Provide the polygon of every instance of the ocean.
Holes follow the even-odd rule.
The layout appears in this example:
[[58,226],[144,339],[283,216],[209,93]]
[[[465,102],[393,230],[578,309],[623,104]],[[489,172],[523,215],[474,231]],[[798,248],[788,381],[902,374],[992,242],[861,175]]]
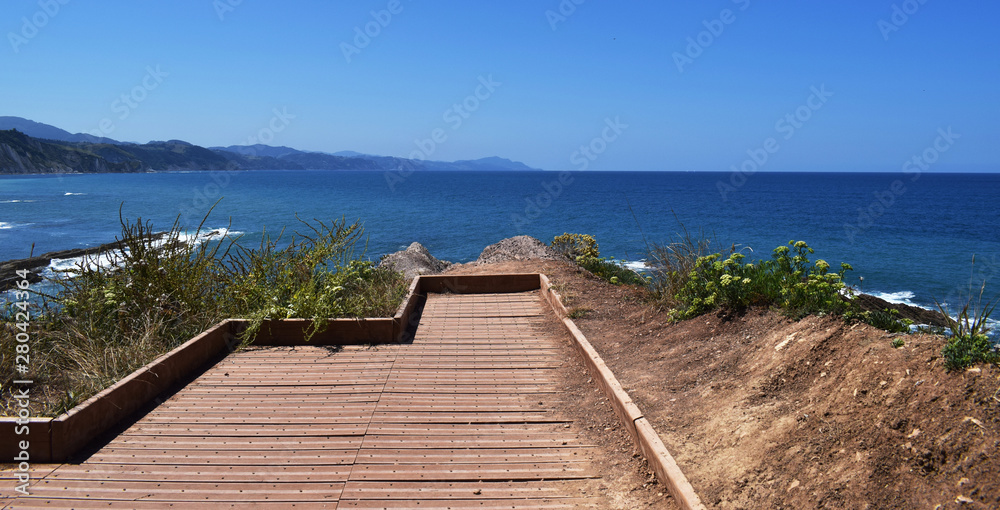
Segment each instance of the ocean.
[[167,230],[177,218],[192,232],[215,202],[219,202],[205,223],[205,230],[227,229],[247,243],[258,243],[262,232],[302,229],[298,220],[360,220],[365,226],[367,245],[358,247],[371,260],[419,241],[436,257],[458,263],[474,260],[485,246],[510,236],[527,234],[547,242],[563,232],[592,234],[600,244],[600,252],[641,268],[648,246],[671,241],[685,228],[693,234],[702,232],[724,249],[735,243],[753,257],[768,257],[774,248],[791,240],[804,240],[835,268],[843,261],[854,266],[846,281],[868,293],[894,301],[932,307],[936,299],[954,305],[971,284],[987,283],[987,296],[1000,295],[1000,174],[757,173],[749,176],[719,173],[623,172],[454,172],[244,171],[36,176],[0,176],[0,260],[28,257],[34,243],[34,254],[111,242],[120,232],[119,207],[124,218],[150,220],[155,228]]

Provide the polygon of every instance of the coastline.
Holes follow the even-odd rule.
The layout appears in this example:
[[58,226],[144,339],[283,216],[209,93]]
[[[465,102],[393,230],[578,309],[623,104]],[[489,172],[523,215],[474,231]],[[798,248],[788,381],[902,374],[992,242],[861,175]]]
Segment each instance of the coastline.
[[[31,283],[37,283],[43,280],[42,271],[49,267],[53,260],[61,260],[109,253],[122,248],[121,241],[118,240],[93,247],[59,250],[32,257],[4,261],[0,262],[0,294],[16,288],[15,281],[22,279],[15,273],[19,270],[29,270],[28,278]],[[947,323],[940,312],[931,308],[903,303],[891,302],[872,294],[857,292],[857,300],[863,310],[875,311],[894,310],[899,313],[898,318],[911,320],[917,325],[940,327],[947,327]],[[161,232],[151,235],[152,240],[162,239],[168,232]]]
[[[53,260],[69,259],[94,255],[98,255],[122,249],[122,241],[116,241],[93,247],[61,250],[49,252],[37,256],[0,262],[0,293],[16,288],[16,281],[24,279],[17,275],[17,271],[28,270],[27,279],[30,283],[38,283],[44,279],[41,273],[44,269],[48,268]],[[152,235],[150,239],[157,240],[162,239],[167,233],[161,232]]]

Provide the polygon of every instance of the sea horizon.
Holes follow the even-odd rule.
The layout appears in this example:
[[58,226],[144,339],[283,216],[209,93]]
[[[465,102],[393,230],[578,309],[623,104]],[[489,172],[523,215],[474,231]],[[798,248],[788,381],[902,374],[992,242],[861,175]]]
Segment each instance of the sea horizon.
[[766,258],[773,249],[792,240],[804,240],[835,268],[843,261],[854,266],[846,282],[870,294],[929,308],[936,301],[954,301],[970,281],[991,283],[1000,272],[1000,235],[992,226],[1000,216],[1000,207],[989,199],[1000,195],[1000,175],[993,173],[760,172],[730,181],[724,172],[687,172],[539,171],[493,172],[443,171],[415,172],[399,182],[387,180],[381,171],[252,170],[229,173],[194,171],[123,174],[79,174],[0,177],[0,261],[27,257],[33,244],[35,254],[112,242],[120,232],[119,206],[125,218],[150,220],[157,230],[167,230],[179,216],[183,228],[193,230],[215,202],[219,201],[204,230],[226,230],[245,236],[242,241],[253,246],[263,232],[297,227],[296,213],[302,219],[361,221],[366,230],[365,256],[373,260],[419,241],[436,257],[454,262],[470,262],[488,245],[515,235],[531,235],[547,243],[563,232],[595,235],[602,255],[639,267],[650,245],[672,241],[680,232],[704,233],[719,251],[735,244],[751,257]]

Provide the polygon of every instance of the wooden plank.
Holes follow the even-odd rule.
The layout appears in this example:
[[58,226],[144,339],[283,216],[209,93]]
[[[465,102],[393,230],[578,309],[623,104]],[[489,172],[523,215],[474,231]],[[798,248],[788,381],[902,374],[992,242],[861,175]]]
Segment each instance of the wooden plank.
[[139,500],[144,501],[181,502],[210,502],[214,503],[237,502],[246,504],[259,502],[288,503],[326,501],[338,501],[346,482],[278,483],[221,483],[161,482],[137,482],[95,483],[87,481],[69,481],[62,483],[52,480],[44,480],[33,488],[33,499],[65,500],[65,499],[133,502]]
[[[251,505],[245,502],[205,502],[199,503],[178,501],[174,503],[164,502],[120,501],[95,501],[83,499],[43,499],[25,498],[23,504],[18,500],[17,510],[27,510],[61,508],[77,510],[103,510],[107,509],[118,510],[162,510],[166,508],[177,508],[187,510],[209,509],[208,510],[252,508],[258,510],[287,510],[290,506],[290,502],[255,502]],[[331,510],[339,508],[339,500],[319,502],[296,502],[293,507],[297,510]]]
[[294,482],[328,482],[347,481],[353,467],[349,465],[309,466],[262,466],[258,465],[238,466],[155,466],[131,465],[114,466],[98,465],[92,466],[67,464],[62,466],[46,479],[53,481],[72,480],[87,481],[155,482],[159,481],[172,482],[197,483],[209,480],[220,483],[227,482],[255,483]]
[[271,451],[241,450],[211,451],[205,449],[149,451],[123,451],[116,449],[104,449],[87,460],[88,465],[104,464],[117,465],[215,465],[230,466],[253,465],[279,466],[284,465],[307,466],[351,464],[358,454],[356,449],[339,449],[297,451],[293,450]]
[[522,500],[500,499],[430,500],[413,501],[399,500],[342,500],[337,508],[379,509],[400,510],[414,510],[428,508],[434,509],[465,510],[492,508],[538,510],[573,508],[598,508],[597,504],[590,500],[582,498],[564,499],[531,498]]
[[356,458],[356,463],[373,464],[426,464],[481,463],[485,464],[509,462],[525,463],[530,462],[571,462],[590,457],[593,451],[585,448],[556,447],[542,448],[489,448],[481,446],[473,448],[387,448],[373,445],[360,451]]
[[599,486],[590,481],[568,480],[555,481],[513,482],[509,481],[493,482],[379,482],[351,481],[347,482],[341,494],[341,498],[347,500],[363,499],[376,500],[400,500],[419,501],[468,499],[474,497],[485,500],[492,499],[563,499],[576,497],[588,491],[599,490]]
[[408,481],[419,480],[450,481],[523,480],[557,480],[595,478],[599,476],[582,463],[562,463],[558,462],[548,463],[529,463],[464,464],[444,465],[404,465],[356,464],[350,475],[350,480]]

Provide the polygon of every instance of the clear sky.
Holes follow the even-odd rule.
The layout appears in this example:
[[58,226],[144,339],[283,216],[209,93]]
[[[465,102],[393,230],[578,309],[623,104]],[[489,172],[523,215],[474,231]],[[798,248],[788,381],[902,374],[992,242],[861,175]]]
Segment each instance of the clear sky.
[[1000,171],[1000,3],[965,0],[859,0],[827,1],[699,0],[614,2],[606,0],[357,0],[353,1],[259,0],[38,0],[4,3],[0,24],[6,42],[0,49],[0,114],[24,117],[75,132],[100,133],[124,141],[180,139],[204,146],[244,144],[258,137],[270,144],[327,152],[345,150],[406,157],[419,150],[430,159],[451,161],[497,155],[545,169],[723,171],[766,152],[763,171],[897,171],[913,156],[935,156],[932,171]]

